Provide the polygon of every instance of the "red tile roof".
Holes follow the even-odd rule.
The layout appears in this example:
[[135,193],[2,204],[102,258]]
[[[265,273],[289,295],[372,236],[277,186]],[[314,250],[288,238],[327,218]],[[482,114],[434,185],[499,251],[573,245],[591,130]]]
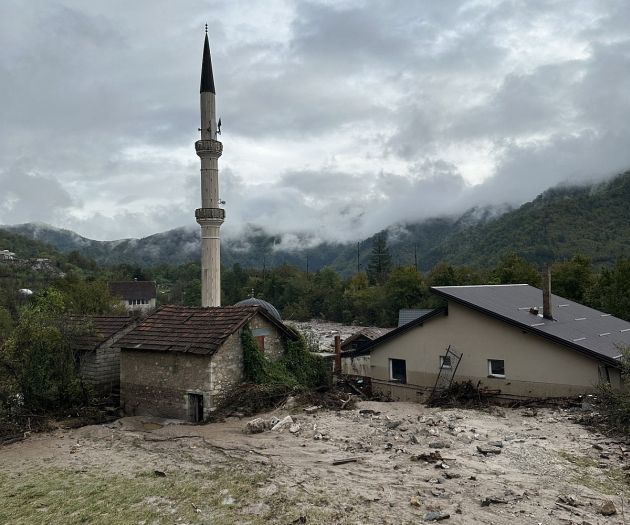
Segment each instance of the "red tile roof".
[[245,325],[255,314],[260,314],[291,338],[295,338],[295,334],[283,324],[274,319],[260,306],[234,306],[205,308],[168,305],[162,307],[143,321],[133,330],[120,340],[121,348],[156,351],[188,352],[198,354],[211,355],[218,350],[228,337]]

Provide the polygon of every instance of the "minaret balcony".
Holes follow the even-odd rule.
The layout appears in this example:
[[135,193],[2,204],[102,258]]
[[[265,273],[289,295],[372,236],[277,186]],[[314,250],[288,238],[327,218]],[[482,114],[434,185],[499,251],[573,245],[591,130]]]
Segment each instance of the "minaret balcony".
[[202,140],[195,141],[195,148],[198,155],[202,156],[206,155],[214,157],[220,157],[222,153],[223,147],[222,143],[216,140]]
[[200,208],[195,210],[195,217],[197,221],[202,220],[218,220],[223,221],[225,218],[225,210],[220,208]]

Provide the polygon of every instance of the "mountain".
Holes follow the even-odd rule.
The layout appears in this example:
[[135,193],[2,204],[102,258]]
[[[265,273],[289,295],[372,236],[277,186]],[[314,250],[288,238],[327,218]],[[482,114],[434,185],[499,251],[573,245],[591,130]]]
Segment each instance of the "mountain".
[[[417,265],[426,271],[440,261],[477,266],[493,265],[505,254],[515,252],[529,260],[538,263],[569,258],[576,254],[586,255],[599,265],[609,263],[620,256],[630,256],[630,171],[603,183],[581,186],[561,186],[550,189],[517,209],[490,207],[470,209],[459,217],[434,218],[418,223],[392,225],[386,231],[393,263],[397,265]],[[114,241],[97,241],[85,238],[69,230],[63,230],[40,224],[23,224],[3,227],[7,231],[52,245],[62,252],[77,251],[103,264],[125,263],[144,266],[163,264],[179,264],[199,260],[199,228],[178,228],[139,239],[126,239]],[[375,235],[358,243],[343,243],[325,242],[309,248],[309,238],[297,235],[290,246],[278,235],[271,235],[260,228],[251,225],[239,238],[222,240],[221,255],[223,266],[231,266],[236,263],[244,267],[271,267],[287,264],[314,271],[329,266],[346,275],[367,267]]]
[[630,257],[630,170],[606,182],[583,186],[560,186],[548,190],[532,201],[483,224],[462,229],[431,250],[423,260],[429,267],[443,259],[455,264],[467,264],[477,266],[492,265],[503,255],[514,252],[533,262],[540,263],[569,259],[576,254],[587,255],[596,264],[608,264],[621,256]]

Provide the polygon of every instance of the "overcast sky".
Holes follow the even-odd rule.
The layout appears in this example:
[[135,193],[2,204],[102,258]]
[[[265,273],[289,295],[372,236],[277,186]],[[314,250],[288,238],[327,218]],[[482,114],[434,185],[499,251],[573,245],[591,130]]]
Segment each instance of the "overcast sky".
[[43,221],[99,240],[142,236],[181,226],[196,227],[193,209],[199,206],[199,160],[193,151],[199,125],[199,83],[204,23],[208,23],[224,149],[220,162],[220,195],[226,202],[225,235],[237,235],[248,222],[274,232],[311,234],[313,239],[351,240],[365,236],[394,223],[460,212],[475,204],[523,203],[556,183],[599,180],[630,168],[630,2],[626,0],[345,0],[315,1],[281,0],[165,1],[1,0],[0,5],[0,224]]

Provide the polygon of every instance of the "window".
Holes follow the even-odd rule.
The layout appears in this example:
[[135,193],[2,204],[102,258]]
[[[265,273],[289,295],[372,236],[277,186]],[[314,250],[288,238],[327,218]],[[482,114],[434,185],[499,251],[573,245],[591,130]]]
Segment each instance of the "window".
[[451,357],[448,355],[444,356],[440,356],[440,368],[443,369],[450,369],[451,367]]
[[265,336],[263,335],[256,335],[255,338],[257,344],[260,351],[263,352],[264,352],[265,348]]
[[490,359],[488,361],[488,373],[490,377],[498,377],[505,378],[505,371],[504,360]]
[[128,300],[128,304],[131,305],[133,304],[132,300]]
[[390,359],[390,380],[402,383],[406,383],[406,361],[399,359]]

